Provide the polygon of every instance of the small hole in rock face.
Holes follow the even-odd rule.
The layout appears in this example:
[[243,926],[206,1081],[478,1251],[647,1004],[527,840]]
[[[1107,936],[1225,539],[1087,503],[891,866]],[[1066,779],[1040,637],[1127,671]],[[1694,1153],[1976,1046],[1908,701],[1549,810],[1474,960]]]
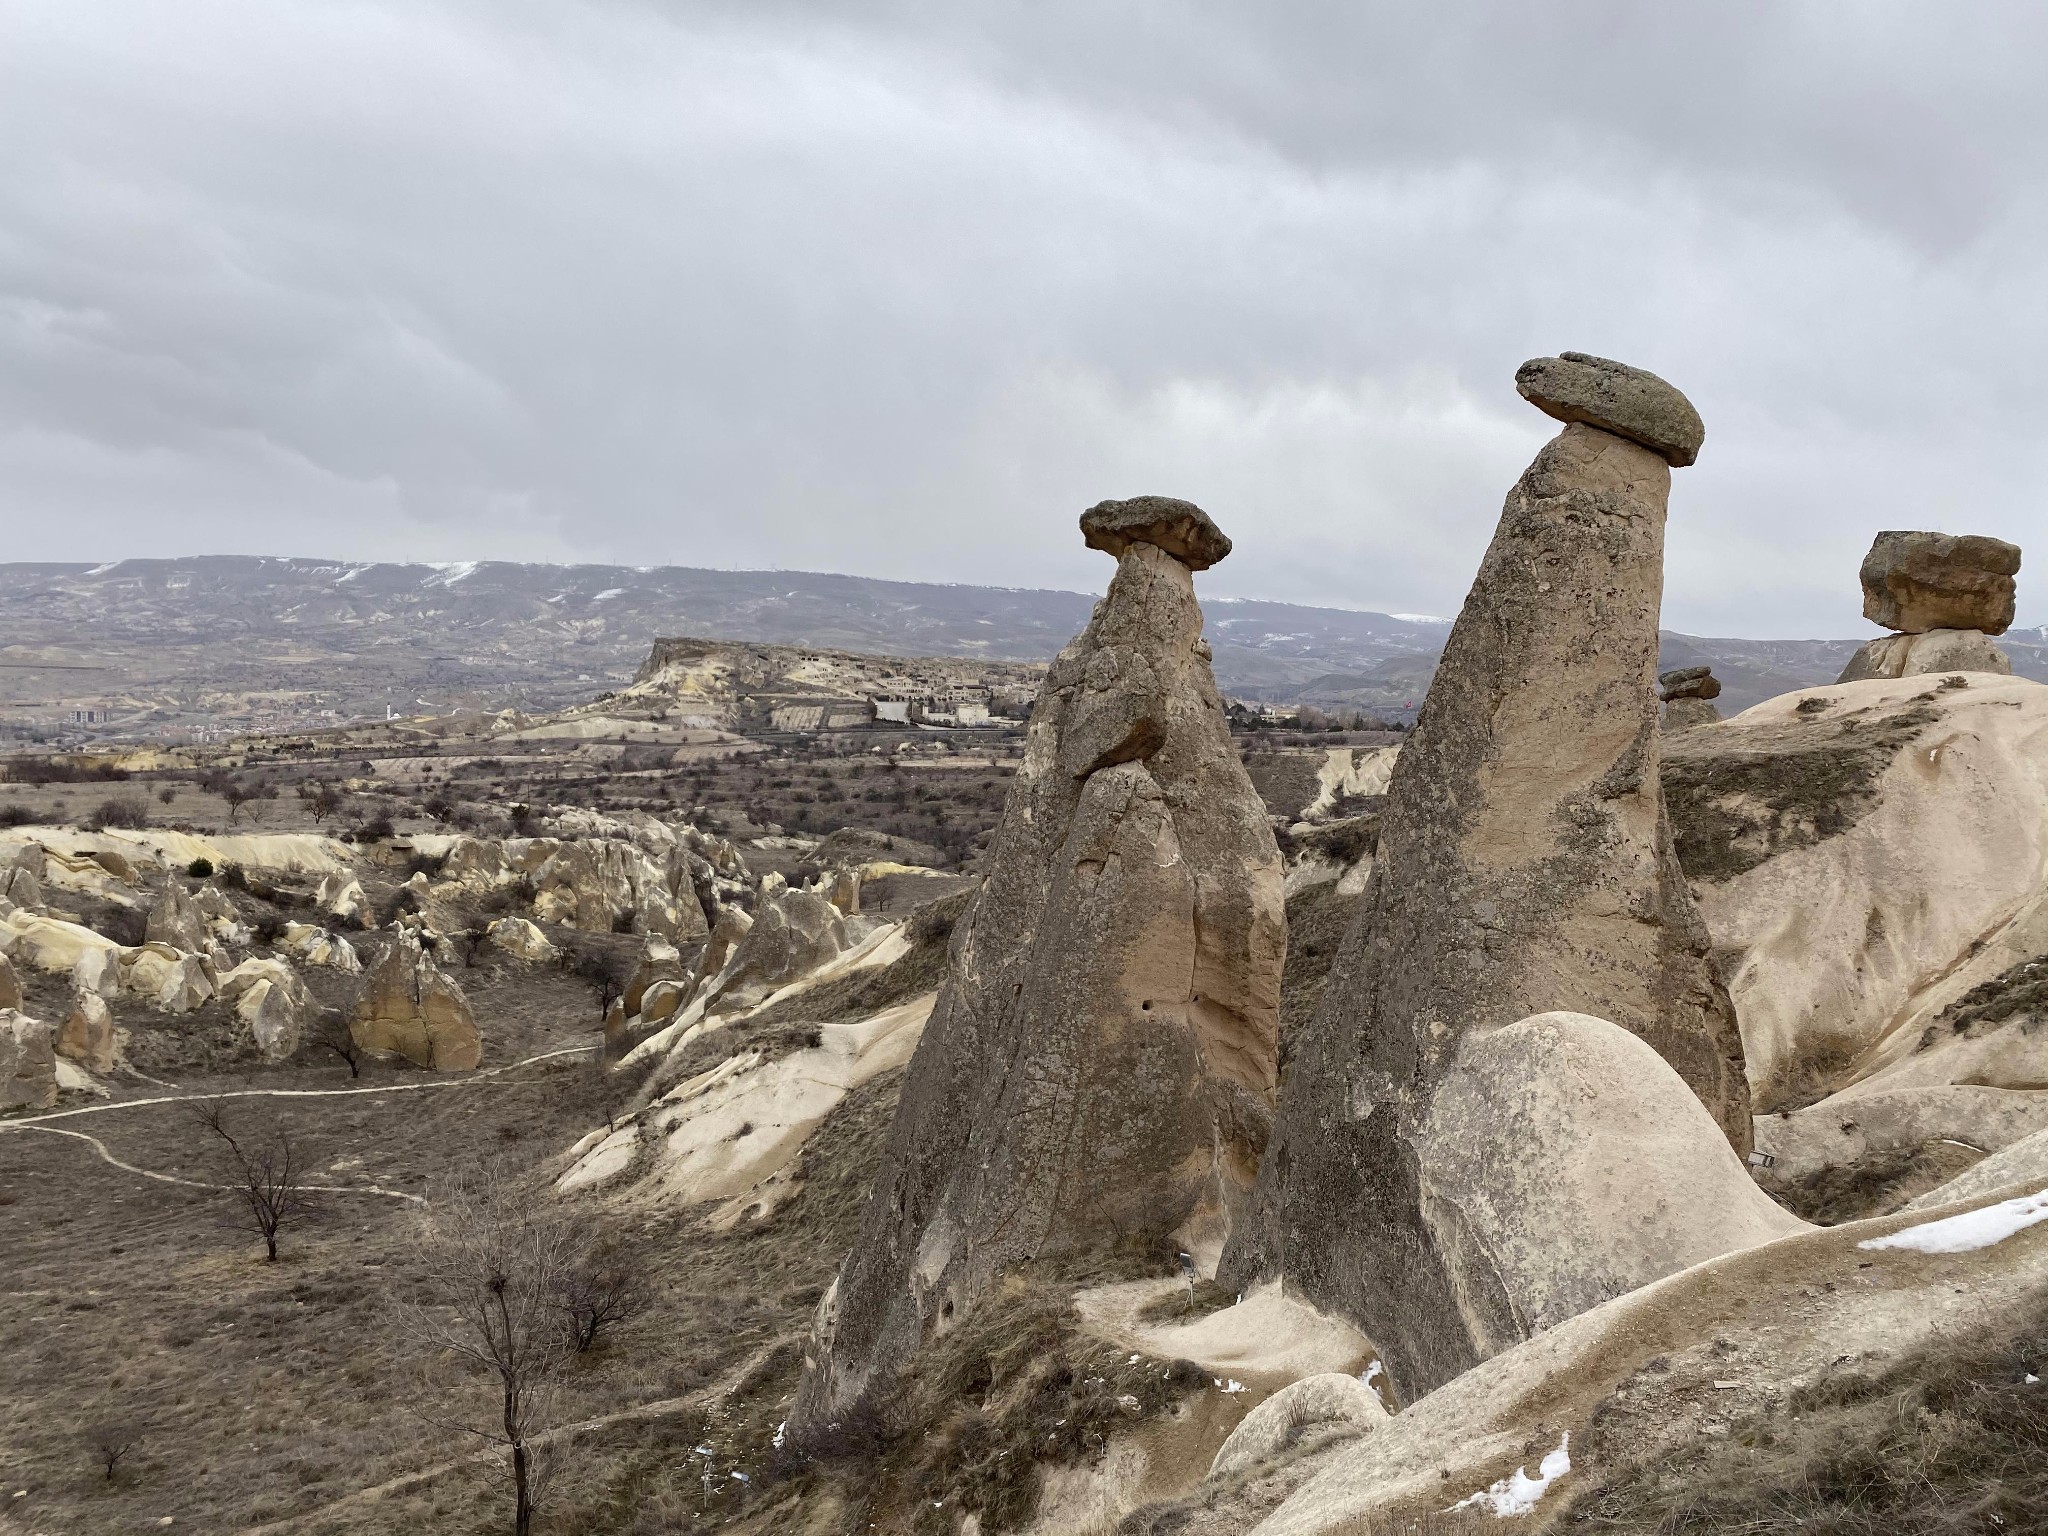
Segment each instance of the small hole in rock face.
[[1141,1003],[1141,1011],[1151,1011],[1152,1007],[1152,1001],[1146,1000]]

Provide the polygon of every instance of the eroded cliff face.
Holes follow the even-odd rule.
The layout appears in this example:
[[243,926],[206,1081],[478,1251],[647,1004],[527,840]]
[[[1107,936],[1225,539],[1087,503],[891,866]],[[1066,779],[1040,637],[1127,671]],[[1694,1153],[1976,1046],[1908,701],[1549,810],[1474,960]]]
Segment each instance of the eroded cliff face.
[[[1260,1177],[1255,1218],[1239,1225],[1223,1268],[1231,1284],[1282,1274],[1317,1304],[1342,1311],[1376,1341],[1405,1396],[1428,1389],[1529,1332],[1540,1312],[1450,1202],[1435,1197],[1426,1125],[1466,1037],[1556,1010],[1610,1021],[1643,1039],[1688,1085],[1739,1154],[1749,1150],[1749,1103],[1734,1012],[1709,963],[1709,941],[1677,862],[1659,788],[1655,669],[1669,467],[1665,455],[1581,415],[1542,451],[1515,488],[1448,645],[1432,691],[1389,782],[1377,865],[1321,1006],[1292,1057],[1272,1149]],[[1532,1153],[1504,1138],[1479,1150],[1504,1175]],[[1595,1274],[1575,1278],[1576,1294],[1597,1296],[1608,1282]],[[1640,1264],[1617,1268],[1612,1285],[1640,1284]],[[1561,1230],[1539,1240],[1570,1245],[1584,1238]]]
[[985,886],[953,937],[947,978],[912,1064],[859,1240],[822,1306],[795,1417],[798,1431],[819,1428],[888,1384],[921,1342],[1017,1264],[1093,1246],[1169,1236],[1211,1268],[1256,1175],[1276,1092],[1279,985],[1285,946],[1281,861],[1261,804],[1228,738],[1187,561],[1146,536],[1153,529],[1205,565],[1229,547],[1194,507],[1151,497],[1173,514],[1151,517],[1114,503],[1118,569],[1087,630],[1055,662],[1030,724],[1025,759],[995,841]]

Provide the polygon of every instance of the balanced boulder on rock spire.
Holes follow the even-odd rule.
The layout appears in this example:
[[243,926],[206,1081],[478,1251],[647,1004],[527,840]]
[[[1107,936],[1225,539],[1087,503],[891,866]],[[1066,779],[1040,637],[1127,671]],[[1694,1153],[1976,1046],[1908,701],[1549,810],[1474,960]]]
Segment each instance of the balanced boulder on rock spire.
[[1114,554],[1119,566],[1086,631],[1053,662],[1028,726],[1025,754],[991,850],[986,882],[953,936],[946,977],[911,1067],[857,1243],[821,1305],[792,1427],[801,1435],[820,1429],[889,1387],[922,1341],[960,1315],[1004,1274],[1028,1262],[1124,1243],[1170,1240],[1211,1269],[1255,1178],[1276,1092],[1278,1000],[1285,939],[1281,860],[1262,804],[1232,746],[1191,579],[1231,547],[1200,507],[1167,497],[1093,506],[1080,520],[1088,544]]
[[1376,1343],[1400,1391],[1411,1396],[1583,1307],[1776,1229],[1741,1167],[1751,1131],[1740,1034],[1672,844],[1658,780],[1658,623],[1670,466],[1691,463],[1704,433],[1690,403],[1662,379],[1617,363],[1571,353],[1523,365],[1519,391],[1566,424],[1515,485],[1389,785],[1376,866],[1317,1013],[1292,1047],[1279,1115],[1250,1218],[1234,1232],[1222,1276],[1233,1287],[1273,1278],[1354,1322]]

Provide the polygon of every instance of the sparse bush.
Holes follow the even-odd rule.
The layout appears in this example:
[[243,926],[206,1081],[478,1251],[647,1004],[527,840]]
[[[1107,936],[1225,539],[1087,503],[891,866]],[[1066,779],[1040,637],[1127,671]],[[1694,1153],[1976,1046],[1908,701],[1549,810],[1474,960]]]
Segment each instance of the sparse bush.
[[360,1066],[366,1054],[357,1042],[347,1019],[340,1010],[323,1010],[319,1028],[311,1042],[315,1049],[328,1051],[340,1058],[348,1067],[352,1079],[360,1077]]
[[172,804],[176,797],[176,787],[171,785],[166,785],[158,790],[157,798],[162,805],[168,806]]
[[381,814],[360,824],[354,829],[353,838],[357,843],[369,843],[390,840],[395,834],[395,828],[391,817],[387,814]]
[[186,869],[186,873],[189,878],[202,879],[212,876],[215,872],[215,868],[210,860],[204,856],[193,859]]
[[586,1253],[559,1281],[557,1293],[577,1354],[589,1351],[602,1332],[644,1311],[650,1300],[644,1277],[630,1252],[621,1247],[609,1246]]
[[37,820],[36,814],[23,805],[11,804],[0,808],[0,828],[15,827],[34,824]]
[[132,1420],[111,1420],[95,1424],[86,1431],[84,1438],[96,1464],[103,1469],[104,1481],[114,1481],[118,1464],[139,1447],[144,1438],[143,1426]]
[[146,803],[137,798],[117,798],[104,800],[87,818],[86,826],[94,831],[109,828],[141,829],[149,826],[149,816]]

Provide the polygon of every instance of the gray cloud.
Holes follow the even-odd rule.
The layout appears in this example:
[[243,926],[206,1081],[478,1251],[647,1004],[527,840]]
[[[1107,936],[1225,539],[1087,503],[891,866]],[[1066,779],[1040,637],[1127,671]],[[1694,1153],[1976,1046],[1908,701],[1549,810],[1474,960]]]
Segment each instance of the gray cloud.
[[[1676,477],[1666,619],[1696,632],[1856,634],[1855,563],[1876,527],[1933,525],[2028,539],[2040,522],[2048,115],[2036,100],[2048,24],[2032,6],[1561,4],[1001,5],[339,0],[334,4],[0,0],[0,476],[12,559],[240,551],[370,558],[544,558],[803,567],[916,578],[1093,587],[1104,573],[1071,532],[1074,513],[1097,497],[1160,489],[1202,500],[1239,541],[1210,591],[1412,611],[1454,612],[1507,486],[1547,431],[1509,384],[1522,357],[1575,346],[1654,367],[1692,394],[1710,427],[1701,465]],[[2048,617],[2048,581],[2023,572],[2023,622]]]

